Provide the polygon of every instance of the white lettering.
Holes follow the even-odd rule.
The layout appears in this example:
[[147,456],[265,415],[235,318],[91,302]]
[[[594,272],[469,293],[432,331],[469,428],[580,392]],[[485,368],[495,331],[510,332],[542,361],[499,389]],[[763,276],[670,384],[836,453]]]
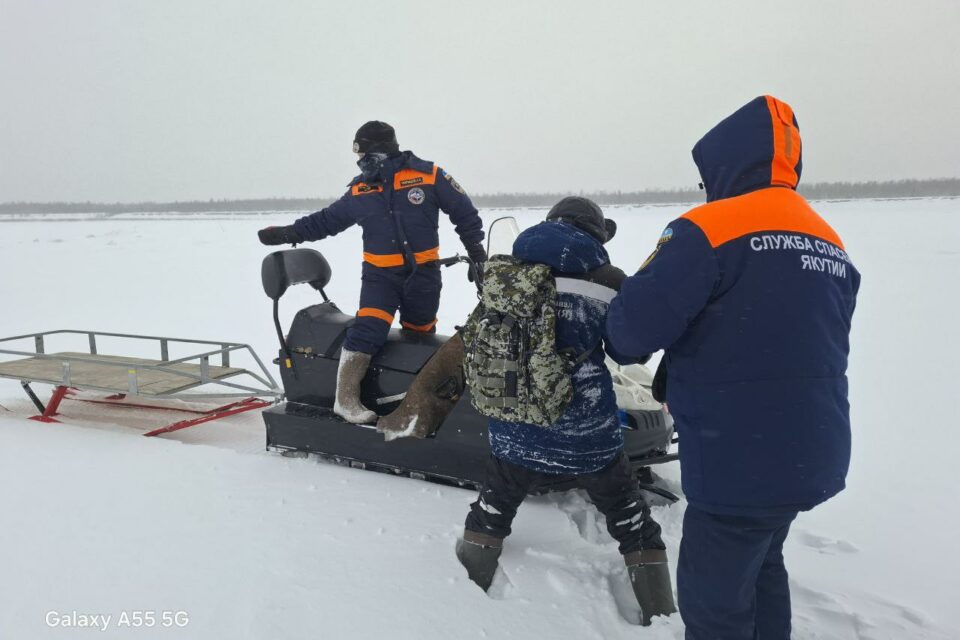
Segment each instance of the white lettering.
[[[848,254],[843,250],[828,242],[820,239],[811,240],[803,235],[771,234],[765,234],[757,236],[752,236],[749,241],[752,251],[777,250],[796,250],[814,252],[831,257],[849,264],[852,264]],[[814,270],[824,270],[827,266],[822,269],[818,268]]]
[[817,271],[827,273],[834,276],[843,278],[847,278],[846,266],[844,263],[826,258],[819,257],[803,254],[801,257],[801,269],[806,270]]

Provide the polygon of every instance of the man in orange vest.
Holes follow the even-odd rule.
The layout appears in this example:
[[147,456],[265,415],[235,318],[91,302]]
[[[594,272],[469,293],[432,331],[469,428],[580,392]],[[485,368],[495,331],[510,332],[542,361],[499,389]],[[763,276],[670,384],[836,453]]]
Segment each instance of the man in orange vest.
[[360,385],[373,356],[385,342],[395,315],[399,310],[402,329],[420,332],[434,332],[440,296],[441,278],[438,262],[439,256],[438,217],[441,210],[449,216],[470,258],[479,265],[486,260],[482,222],[470,199],[455,179],[434,163],[420,159],[410,151],[400,151],[393,126],[373,120],[360,127],[353,142],[353,151],[358,154],[361,173],[350,182],[346,194],[326,208],[299,219],[290,226],[266,228],[259,232],[260,241],[265,245],[292,244],[318,240],[335,235],[355,224],[363,228],[364,259],[359,311],[355,323],[348,330],[340,358],[334,411],[350,423],[368,423],[376,420],[376,414],[360,403]]

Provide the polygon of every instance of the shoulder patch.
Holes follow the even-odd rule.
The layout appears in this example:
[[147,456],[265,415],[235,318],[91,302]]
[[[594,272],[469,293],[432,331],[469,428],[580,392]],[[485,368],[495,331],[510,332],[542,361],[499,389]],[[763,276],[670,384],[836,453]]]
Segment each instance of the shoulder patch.
[[674,232],[671,227],[668,226],[661,235],[654,250],[643,263],[638,270],[642,270],[650,264],[656,256],[663,245],[670,241],[673,237]]
[[449,172],[443,171],[443,174],[450,184],[457,192],[465,195],[465,192],[461,186],[453,177]]

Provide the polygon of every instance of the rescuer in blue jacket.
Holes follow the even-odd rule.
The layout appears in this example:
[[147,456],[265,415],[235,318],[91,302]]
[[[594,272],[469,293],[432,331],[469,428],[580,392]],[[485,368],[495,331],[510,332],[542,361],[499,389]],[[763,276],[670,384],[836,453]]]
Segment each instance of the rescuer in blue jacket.
[[791,625],[790,596],[781,548],[796,514],[817,505],[843,490],[850,457],[850,426],[846,375],[850,330],[860,278],[838,235],[795,190],[801,173],[801,144],[797,122],[789,105],[770,96],[756,98],[718,124],[699,141],[693,151],[708,201],[669,224],[652,254],[611,303],[606,327],[613,347],[626,355],[640,356],[664,349],[667,402],[679,430],[682,483],[688,501],[677,573],[678,602],[688,639],[789,639]]
[[360,403],[360,384],[373,356],[385,342],[395,315],[399,310],[402,329],[421,332],[434,332],[441,288],[438,226],[440,209],[449,216],[470,258],[479,265],[486,260],[482,222],[470,199],[454,178],[432,162],[422,160],[409,151],[400,152],[394,129],[386,123],[371,120],[358,130],[353,143],[361,173],[349,183],[347,193],[326,208],[299,219],[291,226],[263,228],[258,234],[262,243],[271,245],[319,240],[337,234],[357,223],[363,228],[363,270],[359,309],[355,323],[348,330],[339,363],[335,412],[352,423],[374,422],[376,415]]

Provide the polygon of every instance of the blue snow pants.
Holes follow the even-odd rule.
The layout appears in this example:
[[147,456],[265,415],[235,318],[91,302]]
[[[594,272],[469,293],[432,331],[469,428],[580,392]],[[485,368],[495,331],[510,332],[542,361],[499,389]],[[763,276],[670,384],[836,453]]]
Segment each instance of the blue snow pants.
[[415,270],[404,267],[381,268],[364,262],[363,267],[359,309],[354,323],[347,331],[345,342],[346,349],[374,355],[386,341],[396,312],[400,312],[401,327],[408,330],[430,333],[435,331],[442,282],[439,265],[435,262],[419,264]]
[[758,516],[739,516],[711,514],[688,504],[685,514],[677,574],[678,606],[686,628],[686,640],[789,640],[791,631],[791,610],[788,574],[783,561],[782,547],[797,512]]

